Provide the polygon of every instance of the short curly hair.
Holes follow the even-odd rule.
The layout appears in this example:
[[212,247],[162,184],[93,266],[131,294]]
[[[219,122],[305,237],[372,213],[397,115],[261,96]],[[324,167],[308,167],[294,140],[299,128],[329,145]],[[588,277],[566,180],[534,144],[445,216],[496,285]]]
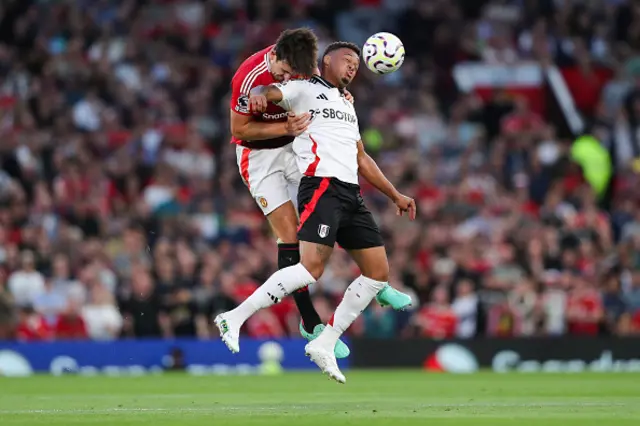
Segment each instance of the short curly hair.
[[323,54],[323,58],[334,51],[344,48],[349,49],[356,53],[359,57],[361,53],[360,47],[355,44],[350,42],[341,41],[337,41],[339,42],[334,42],[328,45],[325,50]]
[[312,30],[307,28],[284,30],[280,35],[274,48],[277,60],[286,61],[291,67],[294,73],[305,75],[313,75],[317,66],[318,44],[318,39]]
[[324,58],[328,55],[337,50],[345,48],[351,50],[360,56],[361,52],[360,48],[356,44],[349,42],[341,41],[337,41],[339,42],[334,42],[328,45],[325,50],[322,56],[321,62],[324,67]]

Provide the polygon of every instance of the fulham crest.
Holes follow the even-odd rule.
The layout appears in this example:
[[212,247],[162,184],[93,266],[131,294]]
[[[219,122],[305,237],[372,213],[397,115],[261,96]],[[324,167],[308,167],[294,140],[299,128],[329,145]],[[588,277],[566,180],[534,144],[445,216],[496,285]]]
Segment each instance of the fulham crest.
[[320,224],[318,228],[318,234],[321,238],[325,238],[328,236],[330,228],[330,226],[322,224]]

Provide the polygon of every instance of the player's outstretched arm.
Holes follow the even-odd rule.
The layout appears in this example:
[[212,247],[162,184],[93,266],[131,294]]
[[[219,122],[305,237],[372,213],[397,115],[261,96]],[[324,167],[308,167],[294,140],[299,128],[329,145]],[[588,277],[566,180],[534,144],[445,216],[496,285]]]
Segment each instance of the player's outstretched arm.
[[[238,113],[232,110],[230,120],[232,133],[234,137],[247,141],[253,141],[277,138],[287,136],[298,136],[306,130],[310,122],[311,117],[309,113],[305,113],[297,115],[290,113],[286,122],[280,122],[270,123],[255,120],[252,113],[265,111],[269,102],[276,103],[285,101],[283,93],[279,88],[273,85],[267,86],[258,86],[252,89],[248,98],[244,97],[246,104],[242,113]],[[286,110],[288,105],[282,105]]]
[[359,174],[366,180],[393,201],[397,208],[397,214],[401,216],[404,212],[408,212],[410,219],[414,220],[416,216],[416,208],[415,201],[411,198],[401,194],[389,180],[385,176],[379,168],[376,163],[365,151],[362,141],[358,141],[357,145],[358,149],[358,160]]
[[280,137],[289,136],[289,132],[286,122],[264,122],[256,121],[252,116],[248,116],[237,113],[231,109],[230,116],[230,121],[231,133],[235,138],[247,141],[254,141],[278,138]]

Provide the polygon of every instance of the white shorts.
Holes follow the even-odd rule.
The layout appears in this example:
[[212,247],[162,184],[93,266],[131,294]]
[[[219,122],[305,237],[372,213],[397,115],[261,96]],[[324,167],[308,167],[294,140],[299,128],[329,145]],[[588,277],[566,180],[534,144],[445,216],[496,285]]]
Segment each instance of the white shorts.
[[280,148],[255,150],[238,145],[236,148],[237,160],[240,173],[252,196],[266,216],[277,208],[291,200],[296,206],[297,202],[297,192],[301,177],[292,148],[292,143]]

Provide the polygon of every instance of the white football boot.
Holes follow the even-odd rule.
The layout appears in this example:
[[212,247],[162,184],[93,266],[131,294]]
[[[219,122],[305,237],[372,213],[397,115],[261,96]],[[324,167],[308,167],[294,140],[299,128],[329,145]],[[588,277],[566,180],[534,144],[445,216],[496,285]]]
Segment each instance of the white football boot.
[[332,379],[339,383],[344,384],[346,379],[339,369],[333,348],[326,349],[320,341],[319,343],[320,338],[312,341],[305,346],[305,353],[318,367]]
[[233,321],[224,314],[220,314],[213,320],[220,333],[221,339],[232,353],[238,353],[240,350],[239,346],[239,342],[240,326],[235,324]]

